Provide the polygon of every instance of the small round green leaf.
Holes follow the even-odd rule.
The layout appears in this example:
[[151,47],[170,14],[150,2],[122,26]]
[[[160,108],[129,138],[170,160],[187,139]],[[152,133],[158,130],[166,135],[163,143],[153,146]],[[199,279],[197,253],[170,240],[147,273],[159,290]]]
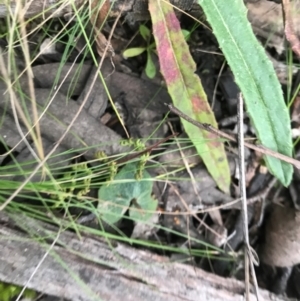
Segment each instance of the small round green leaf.
[[151,36],[151,32],[150,32],[149,28],[144,25],[140,25],[139,30],[141,35],[145,41],[148,41],[149,40]]
[[135,199],[139,203],[142,208],[146,207],[142,200],[151,196],[153,183],[149,174],[149,173],[144,170],[142,174],[142,180],[136,180],[135,176],[137,171],[137,163],[129,163],[121,169],[119,173],[115,177],[113,182],[107,185],[104,184],[99,190],[98,194],[99,200],[98,209],[101,215],[101,217],[106,223],[113,224],[120,220],[130,205]]
[[141,54],[146,51],[146,48],[144,47],[134,47],[136,48],[131,48],[127,49],[123,52],[123,56],[126,60],[128,58],[137,56]]

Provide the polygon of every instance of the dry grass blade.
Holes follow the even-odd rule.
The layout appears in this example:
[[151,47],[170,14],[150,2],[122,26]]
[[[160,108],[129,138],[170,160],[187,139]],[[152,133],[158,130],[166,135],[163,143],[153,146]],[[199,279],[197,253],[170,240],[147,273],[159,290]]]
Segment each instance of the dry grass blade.
[[[23,7],[21,1],[18,1],[15,7],[15,14],[11,13],[9,23],[11,30],[8,35],[7,62],[5,62],[3,52],[0,53],[1,57],[0,66],[3,79],[7,86],[8,94],[11,104],[15,121],[20,134],[35,159],[39,161],[44,159],[44,152],[40,128],[38,121],[39,119],[34,89],[33,76],[30,59],[29,47],[27,38],[26,25],[24,18],[24,13],[25,7]],[[33,114],[32,121],[25,116],[24,109],[17,99],[15,91],[18,85],[14,85],[14,77],[17,78],[17,76],[14,63],[11,58],[15,51],[13,46],[14,44],[15,30],[19,25],[19,35],[21,38],[20,47],[24,56],[24,61],[27,66],[26,70],[27,82],[27,88]],[[35,152],[26,139],[25,135],[20,128],[18,117],[22,120],[31,136],[37,151],[35,154]],[[48,172],[43,166],[43,177]]]
[[[84,107],[85,104],[89,96],[89,93],[87,93],[86,96],[78,110],[77,114],[75,115],[63,134],[57,142],[53,148],[43,159],[39,161],[39,163],[32,172],[26,179],[12,194],[0,207],[0,211],[4,209],[20,192],[25,186],[33,177],[38,171],[41,167],[43,167],[45,163],[55,151],[57,149],[61,142],[65,137],[72,127],[77,118]],[[100,69],[103,63],[103,61],[105,57],[103,56],[100,61],[98,68]],[[105,50],[106,53],[106,51],[109,46],[107,43]],[[115,22],[115,25],[118,20],[118,17]]]

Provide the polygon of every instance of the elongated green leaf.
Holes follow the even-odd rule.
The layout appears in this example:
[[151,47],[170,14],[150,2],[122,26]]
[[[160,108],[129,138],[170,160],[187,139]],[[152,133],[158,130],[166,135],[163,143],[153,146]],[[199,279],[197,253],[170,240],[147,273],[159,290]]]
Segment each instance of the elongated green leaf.
[[151,79],[155,77],[156,73],[156,67],[152,59],[152,52],[151,50],[147,50],[147,61],[146,65],[145,70],[146,75]]
[[141,54],[146,51],[147,48],[143,47],[137,47],[135,48],[130,48],[126,49],[123,53],[124,58],[128,58],[140,55]]
[[[194,119],[204,123],[209,123],[216,127],[217,125],[214,115],[209,105],[199,77],[195,74],[196,66],[191,56],[178,21],[174,13],[172,6],[167,3],[169,1],[149,0],[149,8],[153,26],[153,30],[159,58],[161,71],[165,79],[168,89],[168,91],[172,98],[174,105],[186,114]],[[186,132],[196,148],[198,153],[202,158],[208,170],[216,182],[219,188],[226,192],[229,192],[230,179],[230,175],[228,163],[223,143],[213,135],[194,126],[184,120],[181,120]]]
[[[288,156],[292,156],[292,143],[289,113],[283,99],[282,91],[273,67],[270,61],[267,57],[263,48],[258,42],[255,37],[246,16],[247,12],[242,0],[236,0],[224,1],[220,0],[197,0],[203,9],[224,54],[235,76],[235,79],[241,90],[245,99],[248,113],[256,130],[257,135],[261,143],[265,146],[273,150]],[[271,173],[275,175],[281,182],[285,186],[289,185],[292,177],[293,170],[291,165],[272,157],[266,156],[266,162]]]

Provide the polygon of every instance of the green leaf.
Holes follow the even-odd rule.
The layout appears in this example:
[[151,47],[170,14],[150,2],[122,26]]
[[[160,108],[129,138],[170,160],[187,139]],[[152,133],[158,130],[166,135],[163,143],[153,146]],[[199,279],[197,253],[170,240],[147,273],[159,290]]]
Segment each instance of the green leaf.
[[147,50],[147,61],[146,65],[145,70],[146,75],[151,79],[155,77],[156,73],[156,68],[154,62],[153,64],[152,56],[152,52],[149,50]]
[[9,290],[3,290],[5,291],[1,292],[0,300],[3,301],[10,301],[13,296],[11,294]]
[[12,284],[8,284],[1,282],[0,283],[0,301],[9,301],[19,294],[21,291],[21,287],[16,286]]
[[114,224],[122,218],[132,201],[136,202],[141,210],[136,216],[147,216],[141,211],[145,208],[149,210],[145,203],[145,199],[148,199],[152,192],[153,183],[149,174],[146,170],[143,171],[141,180],[136,180],[137,163],[129,163],[121,169],[114,179],[114,182],[109,185],[103,185],[99,190],[98,194],[99,200],[98,209],[101,214],[101,218],[106,222],[110,224]]
[[151,33],[149,29],[149,28],[142,24],[141,26],[140,24],[139,30],[141,35],[145,41],[149,41],[150,37],[151,37]]
[[[114,184],[115,190],[109,189],[110,185],[105,190],[104,188],[99,190],[99,196],[98,194],[99,200],[98,209],[101,214],[102,219],[109,224],[114,224],[120,220],[123,216],[129,206],[130,202],[127,195],[123,191],[122,193],[117,189],[122,188],[121,185]],[[100,188],[105,187],[104,185]]]
[[[235,79],[243,94],[247,108],[248,113],[256,130],[256,133],[261,143],[266,147],[288,156],[292,157],[292,143],[289,113],[283,98],[282,91],[272,64],[267,57],[263,48],[258,42],[247,19],[247,11],[242,1],[238,0],[232,0],[228,6],[228,1],[212,0],[198,0],[210,24],[222,50],[235,76]],[[293,169],[291,165],[273,157],[266,156],[266,163],[271,173],[278,178],[283,185],[288,186],[292,179]]]
[[186,40],[187,42],[190,37],[191,32],[187,30],[183,29],[181,30],[183,34],[185,40]]
[[130,215],[134,221],[145,221],[149,219],[153,214],[156,209],[157,209],[158,201],[152,197],[149,193],[144,193],[139,196],[139,198],[131,205],[129,213]]
[[[208,102],[199,77],[195,74],[196,66],[190,54],[188,45],[185,40],[178,21],[171,5],[169,5],[169,1],[149,0],[149,9],[152,21],[155,40],[160,63],[161,72],[163,75],[170,95],[175,106],[189,116],[198,121],[211,124],[217,128],[216,120]],[[221,190],[228,193],[231,178],[227,159],[223,143],[212,134],[198,128],[184,120],[181,120],[187,134],[193,143],[207,168]]]
[[126,60],[128,58],[137,56],[141,54],[146,51],[147,48],[145,47],[134,47],[136,48],[131,48],[127,49],[123,52],[123,56]]
[[37,294],[35,291],[28,289],[26,289],[24,293],[24,297],[30,299],[34,300],[36,298]]

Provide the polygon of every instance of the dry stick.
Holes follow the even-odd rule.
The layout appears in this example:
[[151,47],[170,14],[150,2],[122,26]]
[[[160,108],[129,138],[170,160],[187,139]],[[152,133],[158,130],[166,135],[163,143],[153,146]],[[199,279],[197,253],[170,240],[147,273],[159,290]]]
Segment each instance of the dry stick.
[[242,201],[243,229],[244,233],[245,255],[244,253],[245,259],[245,279],[246,295],[246,299],[249,300],[250,298],[250,287],[249,266],[250,266],[252,277],[254,284],[256,296],[257,300],[259,300],[258,286],[254,268],[253,261],[251,255],[251,248],[249,240],[248,221],[248,210],[247,203],[245,171],[245,162],[244,145],[243,122],[243,100],[240,92],[238,99],[238,137],[239,171],[239,182],[240,194]]
[[[172,112],[199,128],[207,131],[217,136],[218,137],[226,139],[237,143],[237,139],[233,136],[219,130],[215,128],[211,125],[206,123],[201,123],[194,120],[179,110],[171,104],[166,104],[170,110]],[[265,147],[261,145],[256,145],[251,143],[245,142],[244,141],[244,146],[264,154],[264,155],[268,155],[274,157],[283,161],[291,164],[298,169],[300,169],[300,161],[282,154]]]
[[248,250],[250,250],[249,236],[248,227],[248,212],[246,191],[245,168],[244,140],[243,131],[243,122],[242,118],[243,114],[243,109],[241,97],[241,93],[238,98],[238,110],[237,114],[238,118],[238,152],[239,174],[239,187],[242,206],[243,227],[244,237],[244,254],[245,276],[245,288],[246,300],[249,301],[250,299],[250,284],[249,267],[250,261],[249,254]]
[[286,39],[290,42],[291,46],[292,49],[297,56],[300,57],[300,42],[295,32],[293,24],[290,6],[290,0],[282,0],[282,4],[284,15],[285,25],[285,29],[284,29],[286,37]]
[[[248,226],[247,201],[245,185],[244,149],[244,146],[260,151],[265,154],[272,155],[278,158],[279,154],[281,159],[286,159],[286,158],[290,161],[292,158],[282,155],[263,147],[259,147],[249,143],[244,142],[243,129],[242,130],[243,116],[243,103],[241,93],[239,97],[238,116],[238,124],[239,128],[238,133],[239,159],[240,187],[240,192],[242,200],[242,209],[244,228],[244,240],[246,249],[245,252],[245,277],[246,297],[249,301],[250,293],[250,289],[249,285],[250,281],[249,276],[249,264],[251,271],[252,277],[254,284],[256,296],[257,300],[260,300],[258,290],[258,286],[254,268],[254,259],[253,250],[250,245],[249,239]],[[170,104],[166,104],[172,112],[196,126],[220,137],[227,139],[231,141],[237,142],[236,138],[212,127],[211,125],[198,122],[192,119]],[[299,168],[300,166],[300,161],[295,160],[294,165]]]

